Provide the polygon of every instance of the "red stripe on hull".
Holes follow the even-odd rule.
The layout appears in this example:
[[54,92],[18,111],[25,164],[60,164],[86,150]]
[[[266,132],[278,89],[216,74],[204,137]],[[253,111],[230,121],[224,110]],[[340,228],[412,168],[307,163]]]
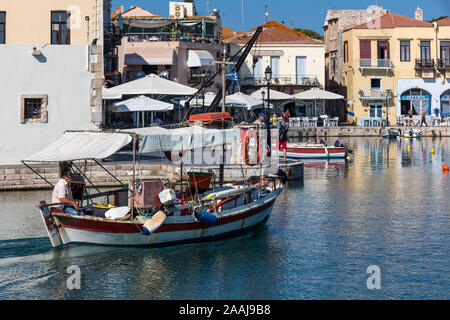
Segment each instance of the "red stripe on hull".
[[[108,233],[140,233],[143,225],[142,223],[131,223],[106,221],[77,218],[67,214],[55,214],[55,217],[60,221],[64,228],[80,229],[88,231]],[[210,228],[210,225],[200,222],[190,222],[188,223],[172,223],[164,224],[154,233],[178,231],[181,231]],[[276,199],[273,199],[272,201],[259,207],[244,213],[230,216],[231,217],[219,218],[215,226],[222,225],[247,218],[253,215],[257,214],[273,205]]]

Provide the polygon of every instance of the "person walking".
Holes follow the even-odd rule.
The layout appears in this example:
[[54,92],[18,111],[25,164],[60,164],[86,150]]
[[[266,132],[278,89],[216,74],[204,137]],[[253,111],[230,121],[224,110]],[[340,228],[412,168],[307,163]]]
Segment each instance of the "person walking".
[[424,124],[428,127],[428,126],[426,122],[426,117],[425,112],[423,108],[422,107],[420,112],[421,116],[420,126],[421,128],[423,123]]
[[285,163],[287,160],[287,153],[286,148],[287,150],[288,134],[289,126],[287,122],[285,117],[282,117],[281,122],[279,122],[279,151],[283,151],[284,159]]
[[414,125],[413,118],[413,112],[411,107],[408,111],[408,118],[409,118],[408,122],[408,126],[412,126]]

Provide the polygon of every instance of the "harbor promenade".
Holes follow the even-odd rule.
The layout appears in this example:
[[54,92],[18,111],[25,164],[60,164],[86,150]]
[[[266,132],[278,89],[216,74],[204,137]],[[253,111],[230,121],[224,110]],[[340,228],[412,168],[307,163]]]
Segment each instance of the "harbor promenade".
[[338,126],[334,127],[293,127],[289,128],[288,135],[290,139],[300,139],[312,137],[379,137],[382,131],[388,128],[395,128],[400,130],[401,134],[407,129],[413,128],[423,130],[423,137],[450,137],[450,127],[404,127],[400,126],[382,127],[371,127],[349,126]]

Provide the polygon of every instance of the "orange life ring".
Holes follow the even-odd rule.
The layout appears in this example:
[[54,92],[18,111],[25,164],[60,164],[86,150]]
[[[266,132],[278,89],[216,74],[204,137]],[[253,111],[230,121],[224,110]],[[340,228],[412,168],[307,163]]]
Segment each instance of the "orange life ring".
[[[242,152],[243,157],[245,165],[253,166],[260,162],[260,147],[259,134],[258,132],[250,131],[244,138]],[[250,163],[249,157],[248,154],[248,146],[250,139],[254,136],[252,135],[256,135],[257,142],[258,146],[257,156],[256,159],[256,163]]]

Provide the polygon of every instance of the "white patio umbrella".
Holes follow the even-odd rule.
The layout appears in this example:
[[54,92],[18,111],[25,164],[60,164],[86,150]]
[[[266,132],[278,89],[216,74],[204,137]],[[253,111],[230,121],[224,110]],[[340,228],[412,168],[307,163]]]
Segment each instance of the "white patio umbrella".
[[297,100],[314,100],[315,113],[317,113],[317,100],[335,100],[344,99],[344,96],[331,92],[317,88],[312,88],[312,89],[295,94],[294,97]]
[[[289,100],[293,99],[293,96],[291,95],[286,94],[282,92],[271,89],[270,90],[270,100],[273,101],[278,101]],[[263,94],[261,93],[264,92],[264,99],[267,99],[267,88],[260,88],[260,89],[252,93],[251,96],[256,98],[258,99],[262,99]]]
[[237,92],[237,93],[230,95],[226,96],[226,102],[234,103],[246,106],[249,111],[252,107],[263,106],[263,102],[262,99],[249,95],[247,95],[241,92]]
[[144,126],[144,112],[151,111],[152,113],[152,121],[153,119],[153,111],[166,111],[173,110],[174,107],[173,104],[157,100],[144,96],[140,96],[138,97],[115,103],[112,108],[112,112],[136,112],[137,117],[136,122],[139,123],[139,112],[141,112],[141,118],[142,126]]
[[103,89],[104,100],[118,99],[116,98],[125,95],[148,95],[163,96],[168,95],[183,96],[195,94],[197,90],[188,86],[160,77],[154,74],[150,74],[142,78],[121,84],[117,86],[108,89],[104,88]]

